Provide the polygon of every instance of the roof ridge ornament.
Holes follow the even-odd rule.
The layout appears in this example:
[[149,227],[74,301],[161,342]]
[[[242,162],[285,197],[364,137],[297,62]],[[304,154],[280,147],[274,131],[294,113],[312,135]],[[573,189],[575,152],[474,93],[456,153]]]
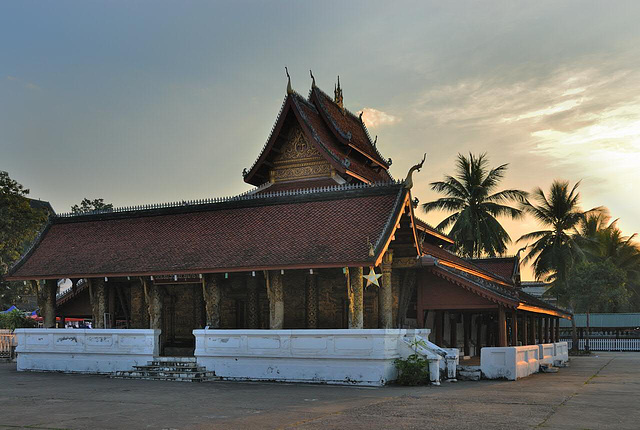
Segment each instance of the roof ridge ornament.
[[316,88],[316,84],[314,75],[313,74],[311,68],[310,71],[310,75],[312,79],[312,88]]
[[342,90],[340,84],[339,76],[338,74],[337,81],[337,85],[334,86],[334,101],[342,110],[343,114],[346,114],[343,101],[343,95]]
[[285,70],[288,81],[287,86],[287,94],[293,94],[294,91],[293,91],[291,83],[291,79],[289,74],[287,66],[285,66]]
[[412,176],[415,171],[420,171],[426,159],[426,153],[425,153],[421,162],[411,167],[409,170],[405,180],[405,185],[404,185],[406,189],[410,189],[413,187],[413,183]]

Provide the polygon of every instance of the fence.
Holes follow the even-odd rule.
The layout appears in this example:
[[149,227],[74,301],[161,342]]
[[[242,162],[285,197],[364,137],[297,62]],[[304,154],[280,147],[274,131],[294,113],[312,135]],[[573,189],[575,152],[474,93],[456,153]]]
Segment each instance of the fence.
[[[595,351],[640,351],[640,338],[627,339],[605,338],[589,338],[589,344],[590,350]],[[578,350],[585,350],[586,339],[578,339]],[[567,341],[569,349],[572,349],[572,338],[562,339],[560,341]]]
[[0,360],[12,360],[15,354],[16,340],[15,336],[11,330],[6,330],[2,329],[4,330],[0,330]]

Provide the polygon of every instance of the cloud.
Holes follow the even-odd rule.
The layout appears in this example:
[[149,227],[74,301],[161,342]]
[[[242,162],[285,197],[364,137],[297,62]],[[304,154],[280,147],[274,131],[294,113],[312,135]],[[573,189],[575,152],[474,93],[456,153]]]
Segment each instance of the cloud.
[[17,77],[8,75],[6,80],[18,82],[23,84],[24,88],[31,90],[40,90],[41,88],[37,85],[33,83],[29,82],[27,82]]
[[362,113],[362,118],[367,127],[371,128],[375,128],[384,125],[389,125],[394,124],[400,121],[400,118],[382,111],[372,108],[365,108],[357,113]]

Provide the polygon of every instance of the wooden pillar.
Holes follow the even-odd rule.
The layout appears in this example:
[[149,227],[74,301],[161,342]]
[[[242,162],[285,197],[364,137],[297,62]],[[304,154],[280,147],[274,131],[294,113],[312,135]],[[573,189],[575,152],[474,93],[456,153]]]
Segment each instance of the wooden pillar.
[[130,284],[131,312],[131,328],[138,329],[142,329],[149,328],[149,316],[147,306],[148,306],[145,300],[144,288],[142,283],[138,280],[132,280]]
[[504,347],[508,346],[507,343],[507,330],[505,310],[503,306],[499,305],[498,310],[498,347]]
[[307,275],[306,280],[306,324],[307,328],[313,329],[317,328],[318,306],[317,281],[317,275],[315,272]]
[[556,319],[554,318],[550,318],[550,343],[555,343],[556,341],[556,332],[555,327]]
[[512,339],[511,340],[512,346],[518,346],[518,316],[517,311],[514,310],[512,313],[512,331],[511,335]]
[[529,331],[528,335],[529,341],[529,345],[534,345],[536,344],[535,335],[535,320],[536,320],[534,316],[529,316]]
[[38,305],[40,309],[40,314],[43,318],[43,328],[55,328],[56,322],[56,304],[57,282],[56,280],[46,280],[40,282],[36,281],[32,281],[32,286],[36,292]]
[[449,347],[452,348],[456,348],[457,346],[457,329],[458,315],[456,314],[450,313],[449,318],[450,336]]
[[481,352],[482,344],[482,324],[483,320],[482,315],[478,315],[476,318],[476,345],[475,352],[476,356],[480,356]]
[[[348,329],[360,329],[364,328],[363,317],[364,298],[363,293],[363,267],[352,267],[347,269],[348,297],[349,301],[348,306]],[[389,283],[389,292],[391,287]]]
[[221,327],[221,309],[222,291],[220,274],[206,274],[203,278],[202,283],[203,299],[204,297],[206,316],[206,326],[212,329],[217,329]]
[[105,282],[103,278],[93,278],[87,280],[89,283],[90,302],[92,308],[93,328],[105,328],[104,314],[107,312],[106,291]]
[[556,342],[560,342],[560,334],[559,317],[556,317],[556,322],[555,326],[556,330],[555,339]]
[[540,344],[544,343],[543,326],[543,322],[542,318],[538,316],[537,318],[536,316],[537,330],[537,343]]
[[463,320],[464,354],[466,357],[471,355],[470,347],[471,333],[471,314],[465,312],[463,315]]
[[[396,328],[403,328],[405,324],[406,316],[409,306],[411,300],[414,296],[416,291],[416,285],[417,271],[415,270],[408,269],[404,271],[404,275],[402,278],[402,283],[400,289],[398,303],[399,301],[396,322]],[[418,320],[421,318],[418,315]]]
[[247,279],[247,324],[250,329],[259,329],[259,315],[258,292],[258,286],[259,282],[254,271]]
[[393,311],[392,306],[393,306],[392,283],[392,261],[393,251],[389,248],[383,256],[382,267],[382,284],[379,290],[379,328],[386,329],[393,328]]
[[528,316],[524,313],[522,320],[523,324],[522,333],[522,341],[525,346],[530,344],[529,341],[529,325]]
[[284,324],[284,299],[283,276],[280,271],[269,271],[267,274],[267,291],[269,299],[269,309],[270,329],[282,329]]
[[550,338],[549,331],[549,319],[548,317],[544,317],[544,342],[542,343],[549,343]]
[[[162,330],[163,326],[162,315],[164,296],[164,289],[162,286],[156,285],[149,279],[141,278],[142,285],[143,285],[146,303],[148,304],[149,324],[149,328]],[[166,335],[166,333],[162,333],[162,335]]]
[[435,312],[434,328],[436,333],[435,337],[435,341],[436,345],[441,347],[443,346],[444,326],[444,311],[439,310]]

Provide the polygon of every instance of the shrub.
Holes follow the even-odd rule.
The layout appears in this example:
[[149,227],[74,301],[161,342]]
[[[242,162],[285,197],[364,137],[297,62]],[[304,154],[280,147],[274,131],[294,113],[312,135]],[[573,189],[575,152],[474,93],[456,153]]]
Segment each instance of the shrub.
[[427,384],[429,383],[429,378],[428,361],[417,354],[411,354],[405,359],[397,359],[393,361],[399,373],[397,381],[399,384],[411,386]]
[[31,328],[37,325],[36,321],[32,319],[27,317],[24,313],[18,310],[14,310],[7,313],[0,314],[0,329],[8,329],[13,330],[17,328]]

